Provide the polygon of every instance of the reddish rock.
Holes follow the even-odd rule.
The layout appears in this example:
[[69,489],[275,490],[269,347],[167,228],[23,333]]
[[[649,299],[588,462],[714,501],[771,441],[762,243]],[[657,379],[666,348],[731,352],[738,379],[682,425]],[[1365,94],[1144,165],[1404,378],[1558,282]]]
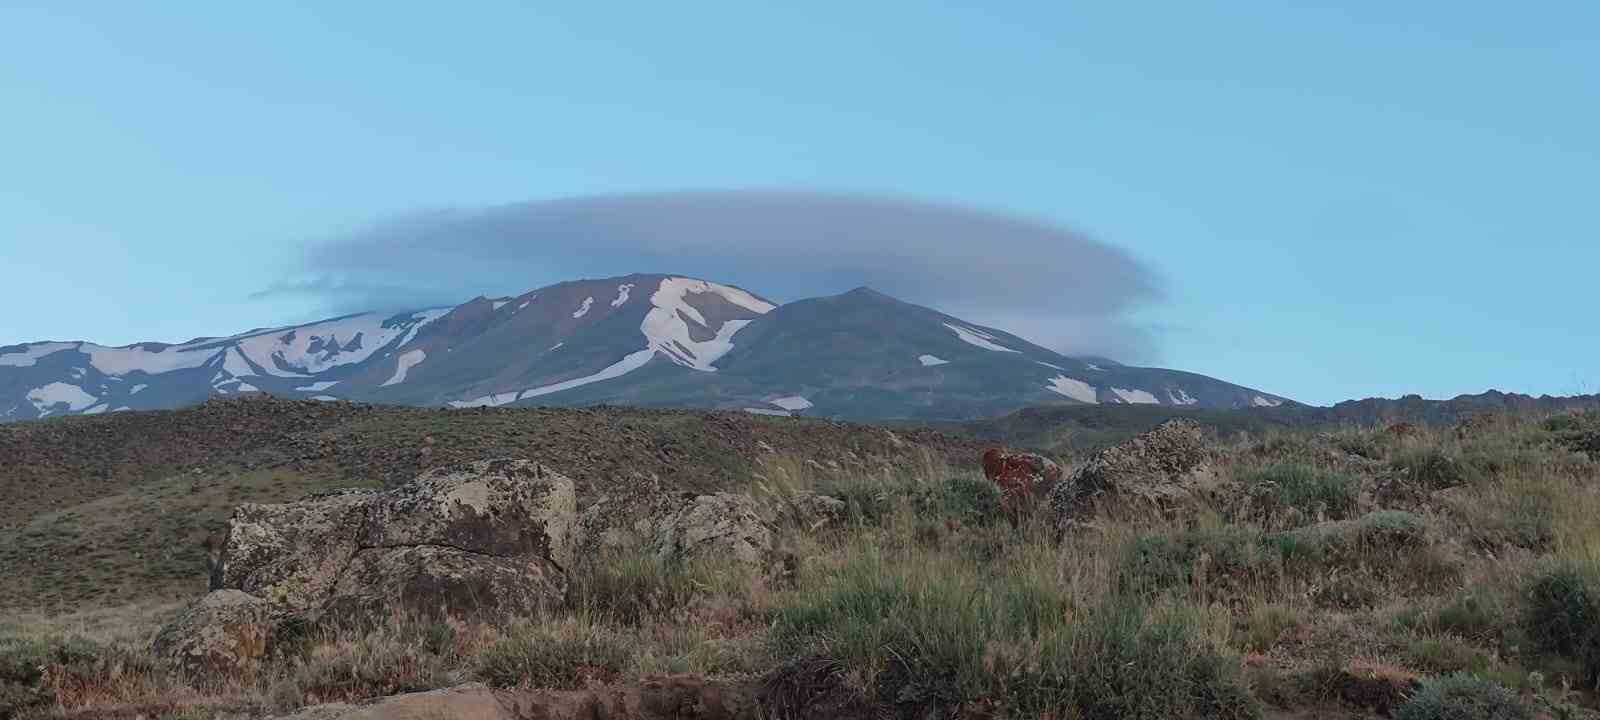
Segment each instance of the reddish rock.
[[1045,457],[1031,453],[1009,453],[997,448],[991,448],[984,453],[983,466],[986,477],[999,488],[1001,495],[1001,505],[1014,527],[1023,516],[1062,479],[1062,471],[1059,465]]

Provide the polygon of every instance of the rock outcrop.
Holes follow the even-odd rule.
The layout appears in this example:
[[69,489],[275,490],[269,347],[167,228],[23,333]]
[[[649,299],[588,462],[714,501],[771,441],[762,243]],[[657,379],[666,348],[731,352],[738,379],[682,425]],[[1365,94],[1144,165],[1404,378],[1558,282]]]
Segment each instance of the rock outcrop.
[[515,720],[534,717],[543,720],[678,720],[685,717],[707,720],[754,720],[763,717],[752,689],[745,685],[710,681],[693,677],[674,676],[646,679],[636,683],[585,690],[498,690],[479,684],[469,684],[445,689],[387,697],[366,705],[339,704],[310,708],[282,720],[433,720],[437,718],[457,718],[465,720]]
[[1215,479],[1201,426],[1192,421],[1175,418],[1121,444],[1096,452],[1064,482],[1057,484],[1049,493],[1050,510],[1057,525],[1065,529],[1092,515],[1094,506],[1110,500],[1167,510],[1188,497],[1201,486]]
[[489,460],[439,468],[388,492],[336,491],[281,505],[245,504],[232,517],[215,577],[222,588],[203,598],[157,638],[156,652],[173,658],[205,658],[185,664],[235,665],[262,656],[273,625],[289,620],[370,623],[401,613],[430,617],[452,616],[525,615],[562,602],[566,589],[566,569],[575,562],[576,497],[572,480],[536,463],[519,460]]
[[1023,516],[1029,513],[1039,500],[1047,496],[1062,479],[1062,468],[1053,461],[1035,453],[1014,453],[992,448],[983,454],[982,464],[986,478],[999,489],[1002,509],[1013,526],[1017,525]]
[[252,668],[266,656],[268,641],[273,629],[272,608],[269,602],[238,590],[216,590],[196,600],[158,634],[152,645],[153,654],[189,672],[214,676],[232,674]]
[[730,493],[700,494],[663,491],[652,478],[636,477],[625,482],[612,494],[596,499],[584,512],[578,522],[582,558],[596,558],[613,551],[647,551],[665,559],[689,559],[707,557],[731,560],[754,569],[767,570],[774,559],[774,531],[761,514],[755,500],[747,495]]

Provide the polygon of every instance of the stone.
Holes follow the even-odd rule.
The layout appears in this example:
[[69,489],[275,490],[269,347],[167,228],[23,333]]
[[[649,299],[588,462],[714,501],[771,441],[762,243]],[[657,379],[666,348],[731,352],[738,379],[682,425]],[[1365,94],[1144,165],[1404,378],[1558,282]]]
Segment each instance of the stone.
[[404,547],[363,549],[357,553],[350,567],[342,574],[325,607],[324,617],[337,623],[370,625],[383,622],[397,614],[426,619],[457,618],[488,619],[535,615],[562,603],[568,585],[562,568],[539,555],[504,556],[484,555],[434,544]]
[[211,592],[192,603],[154,638],[151,648],[152,654],[173,663],[190,674],[221,675],[235,674],[254,667],[266,656],[273,627],[272,608],[268,602],[241,591],[224,589]]
[[730,559],[751,567],[766,568],[773,559],[773,532],[761,515],[754,499],[745,494],[720,493],[711,495],[699,495],[680,506],[660,522],[654,545],[659,556],[683,559],[709,556]]
[[231,518],[221,562],[219,587],[243,591],[293,611],[309,610],[321,605],[358,548],[358,533],[377,494],[365,490],[324,494],[300,501],[280,504],[245,504],[236,509]]
[[1062,468],[1053,461],[1035,453],[1013,453],[992,447],[983,454],[982,463],[986,478],[1000,490],[1002,508],[1013,526],[1017,525],[1024,516],[1062,480]]
[[1050,509],[1058,526],[1065,527],[1076,523],[1091,512],[1093,506],[1109,498],[1167,510],[1191,496],[1195,490],[1217,478],[1210,466],[1202,428],[1192,421],[1175,418],[1125,442],[1095,453],[1064,482],[1058,484],[1048,493]]
[[469,463],[430,470],[413,481],[379,496],[372,504],[359,536],[361,548],[377,548],[434,545],[494,556],[539,555],[564,568],[572,566],[575,555],[576,494],[572,481],[535,462],[501,459]]

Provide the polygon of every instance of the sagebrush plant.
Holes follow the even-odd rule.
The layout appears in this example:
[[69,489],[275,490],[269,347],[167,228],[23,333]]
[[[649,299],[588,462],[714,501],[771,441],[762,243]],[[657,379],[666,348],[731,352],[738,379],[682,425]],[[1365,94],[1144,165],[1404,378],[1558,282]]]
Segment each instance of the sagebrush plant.
[[1241,480],[1255,502],[1254,512],[1248,519],[1256,521],[1269,530],[1323,520],[1343,520],[1355,515],[1359,506],[1360,482],[1354,476],[1322,469],[1303,463],[1278,463],[1246,474]]
[[1465,673],[1455,673],[1423,681],[1423,686],[1396,710],[1395,720],[1531,720],[1535,717],[1534,708],[1505,687],[1477,676]]
[[1591,687],[1600,686],[1600,564],[1594,557],[1585,557],[1555,559],[1532,578],[1526,590],[1522,619],[1522,628],[1531,643],[1540,649],[1570,658],[1579,664],[1586,684]]

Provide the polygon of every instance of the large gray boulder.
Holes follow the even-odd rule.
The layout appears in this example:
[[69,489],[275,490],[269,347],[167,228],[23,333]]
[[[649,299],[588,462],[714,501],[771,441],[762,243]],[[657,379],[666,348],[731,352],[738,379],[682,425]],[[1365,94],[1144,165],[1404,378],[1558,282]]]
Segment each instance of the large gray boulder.
[[690,559],[708,557],[735,562],[753,569],[768,570],[774,560],[774,530],[760,512],[759,504],[747,494],[722,493],[705,495],[663,491],[653,478],[641,476],[625,480],[609,494],[594,500],[579,518],[580,562],[600,557],[609,552],[650,552],[663,559]]
[[255,667],[266,655],[273,628],[271,603],[238,590],[216,590],[202,597],[191,604],[156,636],[152,644],[152,653],[190,673],[215,676],[239,673]]
[[1125,442],[1095,453],[1066,480],[1052,488],[1048,496],[1050,509],[1058,526],[1067,527],[1080,522],[1093,513],[1095,507],[1108,501],[1163,510],[1170,509],[1216,478],[1201,426],[1191,420],[1175,419],[1166,422]]
[[[228,668],[260,655],[275,623],[289,618],[381,621],[399,613],[437,616],[526,615],[563,601],[566,588],[565,571],[575,560],[576,497],[573,480],[536,463],[520,460],[491,460],[437,468],[390,492],[338,491],[283,504],[246,504],[234,512],[214,579],[222,588],[203,599],[163,632],[155,649],[164,656],[205,658],[188,663]],[[253,629],[264,623],[267,631],[255,633]]]

